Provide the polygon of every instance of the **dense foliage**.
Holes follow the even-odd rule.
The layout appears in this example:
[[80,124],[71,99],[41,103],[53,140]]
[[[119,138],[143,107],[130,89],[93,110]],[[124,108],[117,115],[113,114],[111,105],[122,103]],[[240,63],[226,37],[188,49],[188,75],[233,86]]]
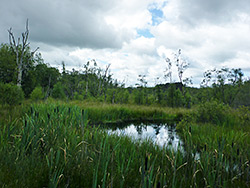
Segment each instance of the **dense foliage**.
[[22,89],[15,85],[7,83],[6,84],[0,83],[0,102],[2,105],[5,104],[12,105],[16,105],[21,104],[21,103],[24,99],[24,94],[22,90]]
[[[219,69],[209,70],[204,73],[204,79],[202,80],[200,89],[188,87],[182,82],[174,83],[159,84],[153,87],[147,87],[146,75],[138,75],[138,82],[135,87],[124,88],[124,84],[113,79],[109,69],[110,65],[103,69],[98,66],[96,61],[92,60],[88,62],[79,70],[68,71],[63,61],[61,74],[58,69],[45,64],[40,54],[33,55],[28,48],[25,53],[25,62],[23,70],[22,87],[26,98],[30,98],[33,91],[32,99],[37,91],[38,86],[41,92],[36,99],[46,99],[51,96],[56,99],[60,99],[98,101],[110,103],[149,105],[156,105],[174,107],[184,107],[189,108],[193,105],[215,100],[233,107],[237,107],[241,105],[248,105],[250,102],[248,97],[250,86],[250,81],[243,81],[243,74],[241,69],[229,69],[225,68]],[[8,44],[2,44],[0,50],[0,70],[1,74],[0,81],[5,84],[6,83],[16,84],[17,78],[17,66],[15,62],[15,55]]]

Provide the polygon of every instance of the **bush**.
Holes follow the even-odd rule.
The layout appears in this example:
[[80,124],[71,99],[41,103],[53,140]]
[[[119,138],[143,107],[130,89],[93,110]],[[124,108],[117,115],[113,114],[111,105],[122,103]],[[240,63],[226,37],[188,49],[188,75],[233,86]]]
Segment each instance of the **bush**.
[[85,97],[77,92],[74,92],[73,99],[76,100],[83,100],[84,98]]
[[66,97],[65,92],[64,94],[64,89],[62,83],[59,82],[55,84],[53,89],[52,92],[52,97],[55,99],[65,99]]
[[250,125],[250,107],[242,106],[241,106],[235,111],[237,111],[237,115],[240,121],[241,125],[245,125],[246,127],[246,125]]
[[204,103],[203,103],[200,105],[199,105],[197,113],[197,121],[199,122],[206,123],[210,123],[222,125],[226,123],[229,123],[230,119],[231,112],[230,111],[230,107],[227,105],[225,105],[216,101],[208,101]]
[[22,89],[15,85],[11,84],[6,84],[0,83],[0,102],[1,104],[5,104],[14,105],[21,104],[21,103],[24,99],[24,94],[22,90]]
[[31,99],[34,100],[42,100],[44,97],[43,90],[42,92],[42,87],[39,86],[35,88],[32,92],[30,96]]

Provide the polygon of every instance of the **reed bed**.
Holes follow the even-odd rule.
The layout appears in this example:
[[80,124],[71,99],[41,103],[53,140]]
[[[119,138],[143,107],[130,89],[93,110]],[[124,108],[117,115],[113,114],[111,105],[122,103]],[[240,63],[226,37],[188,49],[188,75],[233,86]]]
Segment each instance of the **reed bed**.
[[[20,116],[14,120],[1,122],[0,127],[0,186],[3,187],[248,187],[250,174],[248,154],[242,150],[232,150],[232,157],[226,155],[228,140],[222,139],[218,147],[207,142],[207,146],[199,150],[197,159],[197,145],[193,139],[196,129],[190,128],[183,132],[183,137],[185,144],[185,152],[178,150],[175,152],[165,147],[162,148],[156,145],[149,139],[141,142],[133,140],[126,136],[110,135],[102,129],[97,126],[91,126],[90,121],[102,120],[106,118],[108,122],[123,117],[131,117],[136,110],[141,111],[142,117],[157,114],[157,117],[166,118],[163,110],[159,110],[159,114],[149,109],[134,109],[126,112],[128,107],[121,106],[117,106],[113,108],[109,106],[101,107],[97,110],[95,106],[77,106],[74,104],[63,104],[53,103],[49,104],[37,104],[26,106]],[[103,115],[100,111],[107,111],[108,113]]]
[[183,108],[174,108],[154,106],[143,106],[128,104],[130,105],[124,104],[116,104],[98,103],[84,102],[72,101],[68,104],[80,106],[78,107],[83,108],[84,108],[88,109],[89,119],[92,121],[96,121],[93,123],[103,122],[101,123],[112,122],[126,121],[137,120],[178,120],[183,116],[191,111],[187,109]]

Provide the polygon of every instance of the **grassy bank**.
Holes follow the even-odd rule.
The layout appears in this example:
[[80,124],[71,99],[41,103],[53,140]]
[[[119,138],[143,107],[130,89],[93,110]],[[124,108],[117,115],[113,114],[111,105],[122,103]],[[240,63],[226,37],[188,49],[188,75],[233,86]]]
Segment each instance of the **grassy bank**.
[[[1,122],[0,137],[0,187],[7,187],[105,187],[210,187],[247,187],[249,182],[249,154],[237,149],[242,149],[243,145],[235,144],[232,150],[235,154],[230,158],[225,154],[228,150],[227,145],[230,140],[221,140],[219,149],[214,145],[209,145],[213,142],[206,141],[207,146],[202,148],[202,140],[209,137],[210,141],[216,138],[211,135],[219,129],[213,128],[209,134],[205,128],[202,133],[204,127],[193,125],[187,123],[183,129],[183,137],[186,147],[186,153],[176,152],[157,146],[149,140],[138,142],[125,136],[109,135],[101,129],[91,126],[88,121],[97,122],[123,120],[130,118],[175,118],[190,113],[186,110],[168,109],[152,107],[113,105],[90,103],[81,104],[74,102],[67,104],[59,102],[55,103],[36,104],[20,106],[12,110],[16,111],[16,118],[12,117]],[[204,139],[200,139],[199,159],[195,158],[195,154],[198,150],[196,140],[198,135]],[[10,116],[6,108],[5,115]],[[221,129],[221,133],[226,134],[225,130]],[[239,143],[243,143],[243,137]]]
[[91,124],[109,123],[138,120],[179,120],[181,117],[190,112],[191,111],[184,108],[173,108],[154,106],[126,105],[128,104],[109,104],[105,103],[89,102],[71,101],[67,104],[58,101],[52,104],[63,106],[77,106],[80,108],[88,111],[88,118]]

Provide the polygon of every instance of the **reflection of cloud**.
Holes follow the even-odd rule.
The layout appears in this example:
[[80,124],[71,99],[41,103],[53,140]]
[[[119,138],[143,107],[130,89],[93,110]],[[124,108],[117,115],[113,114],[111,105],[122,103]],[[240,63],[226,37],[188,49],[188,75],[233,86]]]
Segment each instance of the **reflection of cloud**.
[[162,127],[161,128],[158,135],[157,134],[156,141],[158,144],[159,142],[161,146],[162,145],[166,144],[169,138],[168,133],[168,131],[164,131],[166,130]]
[[132,126],[127,127],[123,130],[126,135],[128,135],[136,137],[138,136],[138,133],[135,126],[134,125],[130,125]]
[[[174,148],[172,149],[177,150],[178,146],[182,147],[182,143],[179,137],[175,131],[176,130],[173,130],[169,131],[168,126],[163,125],[156,127],[159,128],[159,134],[156,135],[156,130],[155,132],[156,125],[148,125],[136,126],[132,124],[131,125],[123,129],[116,129],[115,131],[109,130],[108,133],[113,134],[129,136],[133,138],[134,139],[141,140],[150,139],[157,144],[162,147],[165,146],[169,148]],[[171,146],[170,143],[170,139],[172,139],[171,142]],[[140,127],[142,129],[137,129]],[[140,130],[139,132],[137,131]]]

